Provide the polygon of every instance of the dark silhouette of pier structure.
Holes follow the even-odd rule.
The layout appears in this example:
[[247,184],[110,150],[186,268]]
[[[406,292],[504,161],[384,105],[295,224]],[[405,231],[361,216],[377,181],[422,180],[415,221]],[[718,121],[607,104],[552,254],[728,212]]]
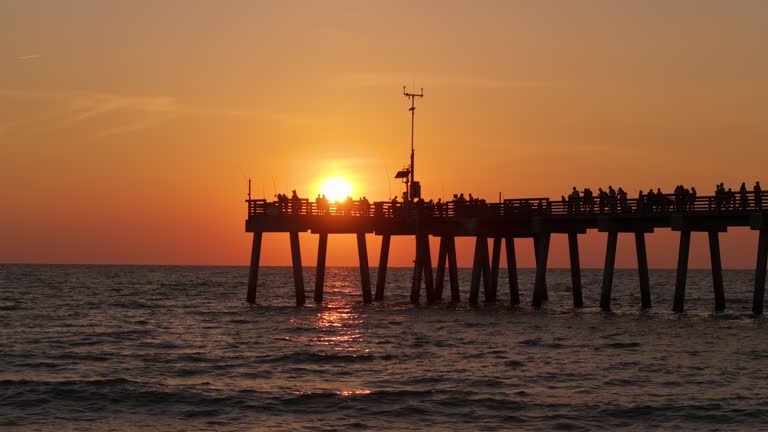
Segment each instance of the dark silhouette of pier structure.
[[[620,233],[632,234],[635,241],[642,309],[652,306],[645,238],[657,228],[668,228],[679,233],[679,247],[673,311],[682,313],[684,306],[691,232],[707,232],[709,241],[715,310],[721,311],[725,306],[719,235],[732,227],[748,227],[759,232],[752,313],[761,314],[763,310],[768,251],[768,205],[764,195],[750,192],[739,204],[724,205],[717,196],[698,196],[679,204],[674,194],[664,195],[663,205],[652,205],[642,198],[626,199],[603,206],[573,205],[567,201],[544,198],[507,199],[499,203],[450,201],[439,205],[422,202],[376,202],[369,208],[355,205],[339,208],[332,202],[327,209],[305,199],[297,205],[249,198],[246,231],[254,234],[246,301],[255,302],[263,233],[289,233],[292,256],[296,304],[305,304],[305,291],[298,233],[308,231],[319,236],[314,301],[320,303],[323,299],[326,253],[329,234],[355,234],[357,239],[363,303],[384,300],[389,250],[392,236],[413,236],[417,239],[410,301],[419,303],[423,284],[428,304],[443,300],[447,264],[450,302],[461,302],[457,270],[455,237],[475,237],[475,249],[468,300],[471,305],[478,305],[482,281],[484,302],[496,302],[502,241],[506,250],[510,298],[513,305],[520,303],[514,238],[532,238],[534,245],[536,268],[531,304],[539,308],[548,298],[546,271],[552,234],[564,234],[568,237],[574,308],[583,306],[578,236],[592,230],[608,233],[600,301],[600,308],[610,311],[617,244]],[[365,234],[382,235],[375,293],[372,293]],[[429,245],[429,236],[440,238],[438,257],[434,268]],[[489,254],[489,239],[493,243]]]

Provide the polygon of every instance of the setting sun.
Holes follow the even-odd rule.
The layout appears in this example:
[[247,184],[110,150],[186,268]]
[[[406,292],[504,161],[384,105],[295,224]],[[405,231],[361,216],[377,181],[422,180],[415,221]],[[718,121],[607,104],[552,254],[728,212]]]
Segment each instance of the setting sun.
[[326,180],[321,187],[321,193],[325,195],[328,200],[333,201],[339,201],[344,200],[347,196],[351,196],[352,192],[352,188],[349,182],[345,179],[341,177],[334,177]]

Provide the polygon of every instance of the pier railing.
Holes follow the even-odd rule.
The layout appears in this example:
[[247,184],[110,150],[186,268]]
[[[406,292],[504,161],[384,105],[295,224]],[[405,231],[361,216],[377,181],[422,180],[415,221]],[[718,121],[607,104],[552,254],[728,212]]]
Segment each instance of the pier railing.
[[720,196],[701,196],[666,194],[645,195],[635,198],[603,197],[552,200],[548,198],[525,198],[507,199],[499,203],[489,203],[484,200],[406,203],[395,201],[380,201],[371,203],[361,200],[325,203],[301,199],[295,203],[291,200],[281,202],[262,199],[247,200],[249,216],[309,215],[314,216],[348,216],[390,218],[406,218],[418,215],[435,218],[476,217],[499,218],[521,216],[584,216],[625,214],[629,215],[702,214],[723,214],[759,211],[768,208],[765,192],[757,196],[753,191],[745,194],[724,194]]

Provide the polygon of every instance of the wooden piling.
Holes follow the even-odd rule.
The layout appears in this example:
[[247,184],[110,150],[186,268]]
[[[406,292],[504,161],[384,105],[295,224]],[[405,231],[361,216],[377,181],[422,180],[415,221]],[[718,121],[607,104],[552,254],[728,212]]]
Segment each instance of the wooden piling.
[[322,303],[323,299],[324,284],[326,261],[328,237],[328,233],[320,233],[319,235],[316,270],[316,277],[314,295],[314,303]]
[[357,241],[362,290],[363,298],[363,302],[367,304],[372,302],[370,275],[369,265],[368,261],[366,237],[364,232],[357,232]]
[[483,284],[483,288],[484,302],[495,302],[495,295],[492,291],[492,286],[490,274],[490,258],[488,250],[488,239],[486,236],[482,236],[480,253],[481,255],[481,272]]
[[381,250],[379,260],[379,265],[377,271],[377,280],[375,298],[376,301],[382,301],[384,297],[389,251],[391,240],[391,235],[385,233],[382,237]]
[[416,247],[412,282],[411,297],[410,296],[411,303],[417,304],[419,302],[421,283],[423,272],[423,248],[421,244],[422,240],[422,236],[418,235],[416,237]]
[[583,300],[580,264],[578,242],[578,233],[574,232],[569,232],[568,235],[569,249],[572,284],[573,306],[579,308],[583,306]]
[[636,255],[637,257],[638,272],[640,285],[641,303],[641,308],[651,308],[652,304],[650,288],[649,275],[645,237],[645,232],[635,232]]
[[687,230],[682,230],[680,233],[680,241],[678,259],[677,273],[674,297],[673,311],[678,313],[684,311],[685,294],[690,244],[691,231]]
[[429,239],[428,235],[423,235],[422,243],[423,264],[424,278],[426,295],[428,303],[432,303],[436,301],[431,254]]
[[490,287],[491,299],[486,298],[487,303],[489,301],[495,302],[497,299],[498,285],[500,261],[501,246],[502,238],[500,237],[494,237],[492,245],[491,265],[490,274]]
[[481,241],[481,237],[476,237],[472,273],[471,279],[469,303],[474,306],[478,304],[479,290],[482,268]]
[[458,280],[458,273],[456,252],[455,237],[451,236],[448,238],[448,242],[447,246],[449,277],[451,292],[451,302],[456,303],[460,302],[460,292]]
[[435,300],[442,300],[444,287],[446,265],[447,251],[448,248],[447,243],[447,236],[441,236],[440,239],[436,273],[435,284]]
[[293,272],[295,289],[296,305],[300,306],[305,304],[305,296],[303,274],[300,249],[299,236],[298,232],[289,232],[292,257]]
[[519,290],[517,265],[516,264],[516,256],[514,238],[508,235],[505,239],[507,264],[511,305],[517,305],[520,303]]
[[536,272],[532,305],[534,307],[540,307],[544,301],[548,300],[546,280],[546,274],[549,246],[550,234],[539,234],[534,239],[534,248],[536,256]]
[[602,285],[600,306],[603,311],[610,311],[611,306],[612,286],[613,278],[615,267],[615,258],[617,245],[618,233],[617,231],[609,231],[608,236],[606,250],[604,270],[603,281]]
[[725,308],[725,300],[723,279],[721,259],[719,239],[719,233],[716,231],[709,231],[708,233],[713,283],[715,306],[715,311],[723,311]]
[[768,230],[760,230],[759,234],[757,260],[755,279],[755,283],[753,301],[753,313],[759,315],[763,313],[764,297],[766,278],[766,267],[768,263]]
[[246,299],[247,303],[255,303],[256,294],[260,261],[260,255],[263,232],[254,232],[253,235],[251,256],[248,281],[248,285]]

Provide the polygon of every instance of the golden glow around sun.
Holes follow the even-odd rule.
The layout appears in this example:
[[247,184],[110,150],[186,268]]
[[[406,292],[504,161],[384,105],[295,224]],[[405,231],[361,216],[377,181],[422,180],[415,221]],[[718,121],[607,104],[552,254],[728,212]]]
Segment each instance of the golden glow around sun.
[[348,181],[340,176],[326,179],[321,188],[321,193],[325,195],[328,200],[333,201],[342,201],[348,196],[352,196],[352,187]]

